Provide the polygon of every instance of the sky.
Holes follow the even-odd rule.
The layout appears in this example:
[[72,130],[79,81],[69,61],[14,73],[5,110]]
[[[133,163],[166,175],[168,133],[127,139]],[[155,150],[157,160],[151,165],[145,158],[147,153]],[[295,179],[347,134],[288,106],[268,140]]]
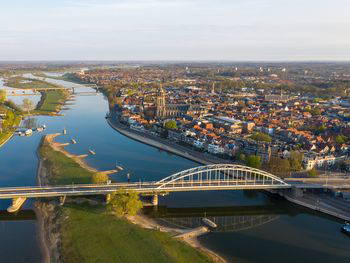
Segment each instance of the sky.
[[350,61],[350,0],[138,0],[0,0],[0,60],[209,60],[240,61],[296,61],[329,60]]

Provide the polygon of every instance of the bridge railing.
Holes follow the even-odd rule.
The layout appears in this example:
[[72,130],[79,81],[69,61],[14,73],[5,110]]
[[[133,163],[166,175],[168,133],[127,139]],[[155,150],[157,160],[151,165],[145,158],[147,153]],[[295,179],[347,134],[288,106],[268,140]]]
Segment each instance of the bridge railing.
[[204,182],[211,185],[230,183],[241,184],[245,184],[250,183],[262,185],[273,185],[290,186],[288,184],[278,177],[264,171],[257,169],[240,165],[226,164],[218,164],[214,165],[210,165],[197,167],[186,170],[172,175],[161,180],[157,182],[158,188],[162,188],[174,186],[178,184],[179,182],[183,184],[187,184],[190,182],[197,184],[200,182]]

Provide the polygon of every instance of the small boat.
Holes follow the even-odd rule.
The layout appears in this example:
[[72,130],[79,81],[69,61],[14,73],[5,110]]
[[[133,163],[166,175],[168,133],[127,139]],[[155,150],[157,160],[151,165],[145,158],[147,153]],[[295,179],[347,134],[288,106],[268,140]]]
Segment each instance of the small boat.
[[67,134],[67,130],[65,129],[63,129],[63,133],[64,135]]
[[24,132],[26,136],[31,136],[33,132],[33,130],[32,129],[28,129]]
[[42,127],[45,131],[46,128],[46,125],[44,125],[46,124],[42,125]]
[[120,170],[121,172],[123,169],[123,167],[117,164],[119,163],[116,161],[116,166],[115,164],[116,169]]
[[23,132],[19,132],[18,135],[21,136],[25,136],[25,133]]
[[88,150],[91,155],[95,155],[97,153],[91,149],[90,149]]
[[42,127],[38,127],[36,130],[36,131],[41,132],[45,129]]
[[76,144],[77,143],[75,139],[72,138],[71,140],[72,144]]
[[347,223],[341,227],[341,232],[346,233],[344,234],[350,235],[350,224],[348,223]]
[[206,218],[202,218],[202,221],[204,224],[213,228],[217,228],[217,224],[210,220],[211,219]]

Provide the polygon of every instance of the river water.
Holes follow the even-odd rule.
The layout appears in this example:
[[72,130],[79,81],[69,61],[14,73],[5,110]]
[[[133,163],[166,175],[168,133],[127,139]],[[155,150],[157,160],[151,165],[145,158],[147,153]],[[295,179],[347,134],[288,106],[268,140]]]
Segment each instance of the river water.
[[[326,262],[350,262],[350,238],[339,232],[342,223],[330,217],[295,206],[286,201],[277,199],[260,192],[227,191],[175,193],[160,198],[160,206],[158,211],[153,210],[149,213],[162,223],[179,227],[188,228],[198,226],[201,216],[208,216],[219,223],[218,230],[200,237],[200,243],[232,262],[308,262],[313,260],[319,263]],[[76,94],[75,101],[69,102],[68,109],[62,111],[63,116],[55,117],[42,116],[36,117],[38,123],[47,125],[47,130],[43,133],[35,133],[30,137],[14,137],[0,149],[0,186],[35,185],[38,160],[36,154],[39,141],[44,134],[60,132],[65,128],[69,133],[57,138],[58,141],[67,142],[73,137],[78,144],[66,146],[68,151],[78,154],[86,153],[90,147],[98,154],[85,159],[90,165],[102,170],[112,169],[116,162],[126,168],[124,172],[114,176],[113,180],[126,181],[126,173],[130,173],[133,181],[158,180],[175,172],[199,165],[193,162],[132,140],[118,133],[109,126],[104,118],[108,110],[108,103],[101,93],[93,95]],[[36,220],[23,220],[20,216],[0,221],[0,254],[1,262],[41,262],[41,253],[38,239]],[[50,82],[74,88],[76,92],[90,90],[81,85],[50,78]],[[0,209],[5,210],[11,202],[2,199]],[[24,210],[32,208],[32,202],[26,202]]]

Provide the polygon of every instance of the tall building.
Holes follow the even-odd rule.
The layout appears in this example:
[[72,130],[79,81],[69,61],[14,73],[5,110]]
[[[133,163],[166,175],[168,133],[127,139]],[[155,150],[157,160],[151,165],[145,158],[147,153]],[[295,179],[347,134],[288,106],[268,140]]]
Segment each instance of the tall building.
[[159,117],[166,117],[167,113],[166,104],[165,92],[162,86],[161,85],[158,89],[156,101],[156,116]]
[[162,86],[160,86],[157,92],[156,102],[155,117],[160,118],[176,117],[180,116],[184,114],[188,115],[197,114],[203,114],[208,112],[204,109],[204,108],[199,105],[185,104],[167,104],[166,101],[166,95],[165,91]]

